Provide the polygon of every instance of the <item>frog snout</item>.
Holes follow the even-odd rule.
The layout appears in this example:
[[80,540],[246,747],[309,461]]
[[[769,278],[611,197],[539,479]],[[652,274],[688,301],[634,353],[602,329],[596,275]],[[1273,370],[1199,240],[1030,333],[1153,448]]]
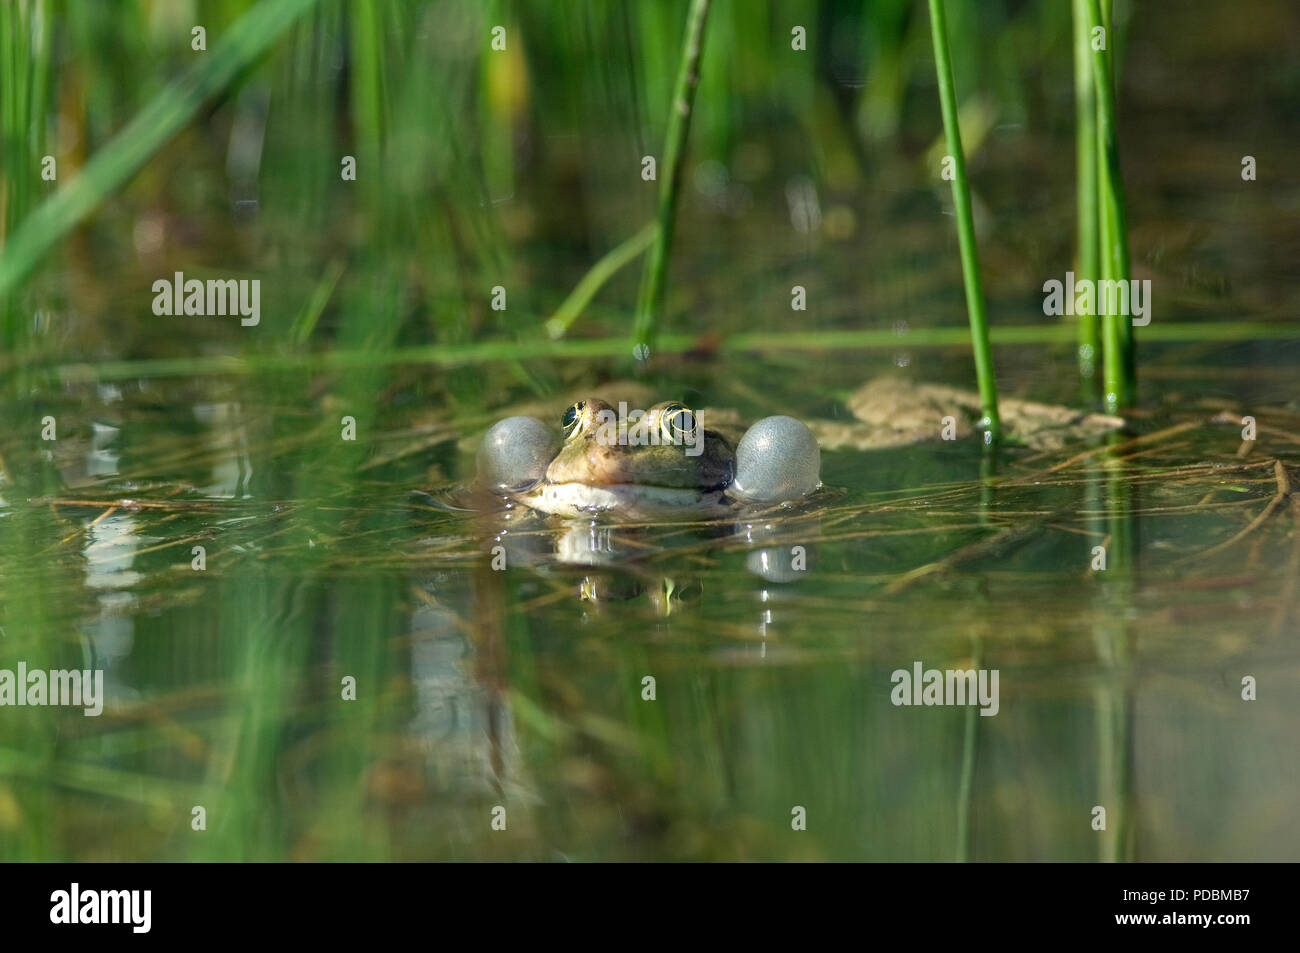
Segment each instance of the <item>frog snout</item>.
[[795,499],[811,492],[820,485],[820,450],[815,437],[803,422],[788,416],[772,416],[760,420],[748,429],[737,446],[735,457],[735,477],[729,488],[730,495],[747,502],[769,503]]

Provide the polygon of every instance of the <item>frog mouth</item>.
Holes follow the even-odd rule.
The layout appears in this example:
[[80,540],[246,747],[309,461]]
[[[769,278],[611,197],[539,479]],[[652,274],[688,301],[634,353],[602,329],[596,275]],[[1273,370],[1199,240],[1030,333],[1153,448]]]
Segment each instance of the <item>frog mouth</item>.
[[529,505],[544,512],[560,515],[579,515],[611,512],[636,516],[685,511],[709,510],[722,505],[723,488],[684,488],[635,483],[594,484],[573,481],[556,483],[545,482],[535,487],[526,494]]

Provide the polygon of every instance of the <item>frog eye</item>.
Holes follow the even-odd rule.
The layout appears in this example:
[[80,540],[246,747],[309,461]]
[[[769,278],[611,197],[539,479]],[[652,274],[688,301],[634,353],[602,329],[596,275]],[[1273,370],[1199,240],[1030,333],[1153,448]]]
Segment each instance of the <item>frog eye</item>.
[[697,424],[696,418],[693,412],[681,404],[671,404],[663,410],[661,417],[663,433],[670,440],[681,438],[690,439],[695,432]]
[[570,435],[577,429],[582,417],[582,413],[586,407],[586,400],[580,400],[567,409],[563,416],[562,421],[563,430],[566,437]]

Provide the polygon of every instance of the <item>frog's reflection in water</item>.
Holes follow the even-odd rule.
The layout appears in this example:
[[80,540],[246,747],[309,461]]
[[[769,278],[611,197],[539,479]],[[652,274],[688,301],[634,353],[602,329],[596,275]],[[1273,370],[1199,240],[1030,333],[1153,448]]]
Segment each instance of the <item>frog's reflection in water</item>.
[[[556,523],[519,506],[481,527],[485,557],[468,576],[445,572],[421,583],[430,598],[415,607],[410,620],[410,661],[415,713],[408,727],[418,742],[426,795],[455,792],[505,799],[525,816],[538,799],[535,784],[522,757],[514,723],[507,631],[513,625],[532,625],[511,616],[535,617],[550,600],[534,585],[540,573],[563,580],[558,598],[577,598],[585,618],[613,623],[624,632],[635,618],[662,627],[699,612],[709,594],[753,599],[757,640],[744,654],[766,659],[769,629],[786,593],[792,594],[815,566],[820,520],[816,515],[654,527],[572,520]],[[512,585],[510,569],[530,576],[521,590]]]
[[577,597],[597,610],[606,605],[645,598],[655,616],[665,617],[694,609],[705,591],[705,579],[721,584],[727,575],[715,571],[718,562],[737,550],[743,551],[745,570],[767,583],[795,584],[815,566],[819,518],[812,516],[698,524],[680,528],[640,527],[594,521],[567,520],[557,525],[552,533],[502,533],[495,537],[511,564],[546,564],[558,572],[574,572]]

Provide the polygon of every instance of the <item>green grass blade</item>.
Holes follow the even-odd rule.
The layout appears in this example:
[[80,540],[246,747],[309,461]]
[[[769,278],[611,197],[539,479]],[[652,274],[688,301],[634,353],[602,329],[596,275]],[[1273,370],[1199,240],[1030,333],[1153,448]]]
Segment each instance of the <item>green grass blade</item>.
[[635,235],[621,243],[605,255],[588,271],[544,325],[548,334],[553,340],[562,337],[587,306],[598,291],[614,274],[641,254],[654,240],[658,232],[658,225],[652,222]]
[[942,115],[949,151],[953,161],[953,196],[975,365],[984,418],[981,423],[989,440],[995,441],[1000,438],[1001,427],[997,403],[997,393],[972,215],[969,186],[966,174],[942,0],[930,0],[931,27]]
[[[1106,49],[1093,49],[1093,70],[1097,101],[1098,137],[1101,158],[1099,172],[1101,239],[1101,271],[1103,280],[1128,281],[1130,273],[1126,209],[1118,152],[1115,102],[1109,51],[1112,45],[1108,17],[1104,17],[1099,0],[1089,0],[1090,30],[1100,25],[1106,29]],[[1113,411],[1130,406],[1135,398],[1135,363],[1131,315],[1105,315],[1103,322],[1103,374],[1106,404]]]
[[264,0],[245,14],[209,52],[200,54],[197,64],[178,82],[167,87],[86,164],[80,175],[34,211],[18,228],[0,256],[0,298],[13,291],[40,261],[44,254],[92,212],[108,194],[125,183],[166,142],[187,123],[206,100],[224,88],[271,47],[295,21],[314,6],[317,0]]
[[[1097,112],[1089,24],[1088,0],[1072,0],[1074,44],[1076,115],[1077,250],[1076,281],[1085,280],[1095,281],[1099,275],[1099,244]],[[1095,311],[1079,315],[1077,356],[1080,376],[1087,382],[1095,382],[1097,367],[1101,354],[1101,334],[1098,319]]]
[[668,256],[673,240],[677,202],[698,77],[704,32],[711,0],[692,0],[668,125],[660,170],[662,174],[657,215],[658,233],[646,266],[634,327],[634,338],[639,351],[643,344],[647,349],[655,337],[663,305]]
[[[366,367],[420,365],[448,368],[506,361],[584,359],[626,355],[632,342],[627,337],[587,339],[486,340],[472,343],[378,349],[340,348],[326,352],[250,355],[246,357],[211,355],[62,364],[55,371],[64,384],[190,376],[251,375],[290,369],[348,371]],[[897,351],[899,338],[893,328],[732,334],[716,346],[723,354],[817,352],[852,350]],[[1253,322],[1227,321],[1154,324],[1143,331],[1151,342],[1244,342],[1253,340],[1300,341],[1300,324],[1293,322]],[[990,341],[1000,346],[1039,346],[1065,343],[1074,339],[1074,329],[1060,323],[990,328]],[[969,331],[958,326],[911,330],[907,338],[908,348],[952,348],[970,345]],[[701,340],[698,334],[671,334],[658,339],[659,353],[681,354],[700,349]]]

